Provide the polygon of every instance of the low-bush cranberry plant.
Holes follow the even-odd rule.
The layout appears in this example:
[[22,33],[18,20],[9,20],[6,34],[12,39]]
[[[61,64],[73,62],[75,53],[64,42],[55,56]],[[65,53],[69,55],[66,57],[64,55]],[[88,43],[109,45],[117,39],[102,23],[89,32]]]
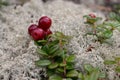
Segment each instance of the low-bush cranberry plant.
[[45,17],[40,18],[40,20],[38,24],[38,26],[34,24],[29,27],[28,30],[29,35],[31,36],[35,43],[37,47],[37,51],[39,55],[39,60],[35,61],[35,63],[38,67],[42,67],[46,69],[47,76],[43,79],[41,80],[97,80],[101,78],[105,78],[105,76],[104,74],[100,72],[99,68],[95,68],[88,64],[84,65],[84,72],[78,71],[80,70],[75,69],[75,58],[76,58],[74,54],[69,54],[66,46],[68,43],[71,37],[67,36],[60,32],[56,32],[53,34],[52,35],[52,31],[49,29],[52,21],[51,20],[49,17],[45,16]]
[[92,35],[96,37],[95,41],[99,41],[101,43],[108,43],[108,41],[113,35],[113,31],[116,30],[120,30],[120,16],[116,15],[115,13],[111,13],[109,19],[102,22],[103,23],[97,23],[101,20],[103,19],[99,17],[98,17],[94,14],[85,15],[84,18],[86,18],[86,20],[85,24],[89,25],[88,26],[87,28],[89,29],[86,34],[87,35]]

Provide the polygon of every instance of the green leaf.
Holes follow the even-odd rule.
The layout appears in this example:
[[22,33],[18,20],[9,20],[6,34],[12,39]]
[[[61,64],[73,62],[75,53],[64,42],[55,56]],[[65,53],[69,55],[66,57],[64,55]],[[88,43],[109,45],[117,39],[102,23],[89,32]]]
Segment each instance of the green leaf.
[[62,67],[66,66],[66,64],[62,63],[60,63],[59,66]]
[[53,54],[59,49],[59,45],[55,45],[51,47],[49,51],[49,54]]
[[59,40],[55,40],[57,39],[54,40],[49,43],[49,47],[53,47],[55,45],[59,44]]
[[34,41],[34,44],[38,46],[44,46],[47,42],[47,40],[37,40],[39,41]]
[[62,80],[62,77],[61,77],[57,75],[53,75],[49,77],[49,80]]
[[58,63],[53,63],[48,66],[49,69],[53,69],[57,67],[58,67]]
[[41,50],[46,51],[44,52],[49,53],[49,46],[47,45],[43,45],[45,46],[42,46]]
[[116,28],[120,26],[120,23],[117,21],[106,21],[108,22],[104,22],[105,26],[109,26],[113,28]]
[[50,60],[37,60],[39,61],[35,61],[35,64],[38,66],[46,66],[51,64]]
[[83,18],[90,18],[90,16],[88,15],[84,15]]
[[39,43],[46,43],[48,41],[44,40],[38,40]]
[[55,70],[53,69],[47,69],[47,75],[50,76],[54,75],[55,74]]
[[116,61],[112,60],[106,60],[105,59],[104,64],[109,65],[117,64],[116,63]]
[[34,44],[37,46],[41,46],[41,44],[40,44],[36,41],[34,41]]
[[44,51],[38,48],[37,51],[40,55],[47,56],[49,55]]
[[113,33],[111,30],[107,30],[103,32],[104,37],[107,38],[107,39],[112,37]]
[[55,57],[53,56],[58,56],[63,57],[63,54],[66,52],[63,50],[59,49],[51,56]]
[[109,17],[111,20],[115,20],[120,22],[120,16],[113,12],[111,12],[109,16]]
[[115,19],[116,18],[116,14],[113,12],[112,11],[109,15],[109,16],[111,19]]
[[89,64],[85,64],[84,66],[85,70],[89,72],[90,74],[92,72],[94,68],[93,67],[93,66]]
[[82,73],[78,73],[78,78],[83,79],[83,74]]
[[75,55],[71,55],[67,57],[66,60],[68,62],[74,62],[75,60]]
[[120,73],[120,66],[117,66],[115,69],[116,72]]
[[68,72],[66,76],[69,77],[77,77],[78,76],[78,72],[76,70],[72,70]]
[[59,31],[55,32],[55,33],[56,34],[52,35],[55,39],[59,40],[63,40],[64,43],[64,41],[67,42],[70,38],[71,40],[71,37],[63,34],[62,32],[57,32]]
[[58,32],[58,30],[55,34],[55,35],[57,38],[61,38],[65,36],[62,32]]
[[62,68],[57,68],[56,72],[61,73],[65,72],[64,71],[64,69]]
[[106,76],[106,74],[102,72],[99,73],[99,78],[105,78]]
[[73,63],[69,63],[69,65],[67,62],[66,68],[67,70],[74,69],[74,64]]
[[97,69],[93,71],[90,75],[90,79],[88,80],[98,80],[99,76],[99,69],[98,71]]

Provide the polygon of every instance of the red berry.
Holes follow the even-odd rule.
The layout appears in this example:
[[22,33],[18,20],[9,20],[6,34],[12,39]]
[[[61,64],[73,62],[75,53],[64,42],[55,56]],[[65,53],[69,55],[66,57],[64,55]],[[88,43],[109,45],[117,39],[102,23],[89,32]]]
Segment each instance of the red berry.
[[45,32],[46,36],[47,36],[53,33],[52,32],[50,29],[49,29]]
[[46,31],[47,30],[49,29],[52,23],[52,21],[49,17],[45,16],[44,16],[40,18],[39,21],[38,25],[40,25],[37,27],[41,28]]
[[88,15],[92,18],[96,18],[96,15],[94,14],[90,14]]
[[28,32],[31,36],[31,32],[38,27],[37,26],[36,24],[31,24],[33,25],[30,25],[28,29]]
[[37,41],[38,40],[44,39],[45,35],[45,33],[42,29],[38,28],[37,28],[35,29],[31,32],[31,34],[32,38]]

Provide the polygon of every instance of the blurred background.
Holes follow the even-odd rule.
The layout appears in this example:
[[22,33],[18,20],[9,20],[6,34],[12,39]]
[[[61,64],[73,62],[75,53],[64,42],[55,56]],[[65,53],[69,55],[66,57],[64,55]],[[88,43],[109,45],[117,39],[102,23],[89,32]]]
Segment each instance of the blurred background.
[[[120,0],[63,0],[66,1],[70,1],[75,3],[79,5],[80,4],[81,4],[85,5],[94,10],[100,10],[106,12],[112,11],[118,13],[116,14],[120,14]],[[27,2],[31,0],[0,0],[0,6],[3,5],[7,5],[8,4],[13,5],[14,4],[18,5],[22,5]],[[40,0],[44,2],[44,3],[49,2],[56,1],[54,0]]]

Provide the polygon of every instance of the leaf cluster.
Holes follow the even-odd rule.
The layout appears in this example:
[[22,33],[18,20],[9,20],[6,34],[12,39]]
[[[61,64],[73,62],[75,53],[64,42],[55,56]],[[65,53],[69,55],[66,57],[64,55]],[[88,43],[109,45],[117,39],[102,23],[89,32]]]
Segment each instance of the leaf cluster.
[[79,78],[82,80],[92,80],[105,79],[106,76],[105,73],[101,72],[99,68],[96,67],[96,68],[92,66],[89,64],[85,64],[84,66],[85,74],[79,74]]
[[[86,27],[88,28],[88,27],[92,29],[92,30],[87,32],[86,35],[92,35],[97,37],[96,41],[99,41],[101,43],[109,43],[107,42],[113,35],[113,31],[116,30],[120,31],[120,16],[114,13],[110,13],[109,18],[107,21],[104,21],[100,24],[96,24],[102,19],[98,17],[94,18],[90,19],[92,18],[89,18],[89,15],[83,16],[86,18],[86,22],[85,23],[90,26]],[[93,23],[88,23],[91,22]]]
[[70,37],[65,35],[64,34],[60,32],[56,32],[56,33],[49,36],[44,40],[40,40],[34,43],[38,46],[37,51],[40,56],[42,56],[39,58],[41,59],[35,62],[37,66],[44,67],[46,68],[47,76],[48,76],[48,80],[62,80],[64,78],[68,79],[72,78],[70,79],[77,77],[78,75],[78,70],[77,72],[74,68],[75,55],[68,55],[65,46],[69,41]]
[[[63,34],[64,33],[59,32],[55,32],[55,34],[50,35],[44,40],[35,41],[35,45],[36,44],[38,48],[37,49],[38,55],[39,53],[40,58],[37,62],[36,60],[35,63],[38,67],[42,67],[46,69],[47,76],[47,80],[65,80],[63,79],[70,80],[88,80],[88,78],[90,78],[89,80],[98,80],[96,79],[100,78],[100,74],[101,74],[98,69],[94,69],[93,67],[89,65],[85,65],[85,69],[87,73],[85,73],[85,75],[79,71],[75,69],[75,58],[76,58],[74,54],[69,55],[65,46],[66,45],[67,45],[70,39],[70,37]],[[94,77],[95,76],[97,77]]]

